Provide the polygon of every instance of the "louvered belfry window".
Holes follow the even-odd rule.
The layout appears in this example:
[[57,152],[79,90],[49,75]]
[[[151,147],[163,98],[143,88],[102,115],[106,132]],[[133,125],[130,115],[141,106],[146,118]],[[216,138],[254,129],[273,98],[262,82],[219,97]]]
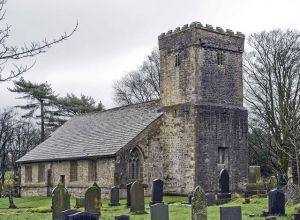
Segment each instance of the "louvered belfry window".
[[77,181],[77,168],[78,164],[77,161],[70,161],[70,182]]
[[129,179],[133,180],[135,179],[139,179],[140,177],[140,161],[138,151],[139,150],[135,149],[131,152],[129,162]]
[[88,164],[88,180],[91,181],[96,181],[97,179],[97,161],[95,160],[90,160]]
[[26,165],[25,168],[25,182],[32,182],[32,166],[30,165]]
[[45,164],[39,164],[38,167],[38,182],[44,182],[45,180]]

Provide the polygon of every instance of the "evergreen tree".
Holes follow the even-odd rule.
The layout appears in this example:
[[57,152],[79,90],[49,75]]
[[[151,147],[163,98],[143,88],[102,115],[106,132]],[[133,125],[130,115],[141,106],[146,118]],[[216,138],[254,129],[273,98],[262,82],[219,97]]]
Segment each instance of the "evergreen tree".
[[[56,99],[57,96],[52,89],[50,84],[46,83],[35,83],[24,80],[22,77],[19,81],[14,81],[14,88],[8,90],[22,95],[20,98],[28,100],[28,104],[16,106],[28,112],[21,117],[27,118],[32,117],[40,118],[41,134],[41,141],[45,141],[45,119],[47,119],[46,125],[53,126],[50,119],[52,118],[51,113],[52,100]],[[35,113],[40,109],[40,115]]]

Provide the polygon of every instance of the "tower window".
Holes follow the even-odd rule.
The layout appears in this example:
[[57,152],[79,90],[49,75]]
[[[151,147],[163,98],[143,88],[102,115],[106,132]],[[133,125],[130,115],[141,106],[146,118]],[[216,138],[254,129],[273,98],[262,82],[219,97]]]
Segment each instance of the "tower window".
[[225,164],[226,160],[226,158],[227,148],[221,147],[219,147],[218,150],[218,164]]
[[217,53],[217,61],[218,65],[224,65],[224,54],[222,53]]
[[178,67],[180,64],[180,58],[178,53],[175,57],[175,67]]

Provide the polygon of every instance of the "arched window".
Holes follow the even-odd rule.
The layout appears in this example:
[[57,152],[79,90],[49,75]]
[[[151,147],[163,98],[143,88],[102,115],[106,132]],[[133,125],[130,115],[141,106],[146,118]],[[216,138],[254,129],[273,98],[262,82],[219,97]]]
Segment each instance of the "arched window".
[[136,148],[131,151],[129,161],[129,179],[133,180],[134,179],[140,179],[141,177],[140,178],[141,161],[139,156],[139,152]]

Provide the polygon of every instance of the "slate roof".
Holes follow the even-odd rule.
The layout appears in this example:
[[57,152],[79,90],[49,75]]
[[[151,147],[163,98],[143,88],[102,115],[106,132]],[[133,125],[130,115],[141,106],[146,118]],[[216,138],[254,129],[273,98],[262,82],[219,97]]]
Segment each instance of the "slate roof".
[[102,157],[112,156],[140,133],[149,125],[163,114],[159,111],[158,101],[154,101],[145,103],[126,106],[112,109],[96,113],[91,113],[73,117],[62,126],[55,131],[51,136],[17,161],[18,162],[51,161],[55,160],[72,159],[97,156]]

